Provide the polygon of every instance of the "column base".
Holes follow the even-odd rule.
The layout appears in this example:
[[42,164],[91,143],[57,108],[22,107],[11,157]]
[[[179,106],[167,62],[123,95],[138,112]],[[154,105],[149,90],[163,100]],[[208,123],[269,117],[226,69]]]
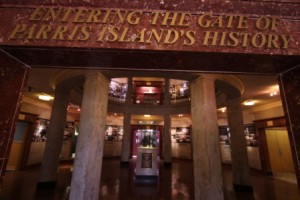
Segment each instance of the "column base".
[[129,167],[129,161],[121,161],[120,164],[121,168],[125,168]]
[[264,175],[269,176],[273,176],[273,172],[272,171],[268,171],[264,173],[266,174]]
[[253,193],[253,187],[251,186],[245,185],[233,184],[233,187],[236,192],[242,192]]
[[170,162],[164,162],[164,167],[167,168],[171,168],[172,167],[172,163]]
[[56,185],[56,181],[49,181],[47,182],[38,182],[37,185],[36,189],[38,190],[49,189],[55,189]]
[[135,178],[135,183],[140,185],[149,184],[154,185],[152,184],[156,185],[158,180],[158,176],[148,176],[140,175],[136,175]]

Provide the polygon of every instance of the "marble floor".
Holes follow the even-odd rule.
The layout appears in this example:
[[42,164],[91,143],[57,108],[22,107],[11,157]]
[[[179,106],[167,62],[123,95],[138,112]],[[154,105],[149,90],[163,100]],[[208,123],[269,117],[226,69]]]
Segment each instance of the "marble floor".
[[[183,200],[194,199],[193,176],[193,172],[192,161],[182,160],[174,160],[172,167],[166,168],[161,164],[159,166],[159,176],[157,180],[145,181],[137,181],[134,177],[134,161],[130,162],[129,166],[121,167],[119,159],[104,159],[103,166],[100,193],[100,199],[105,200],[112,200],[116,199],[127,200],[135,199],[146,200],[161,200],[166,199]],[[4,180],[1,186],[1,191],[0,200],[64,200],[68,199],[68,193],[71,176],[72,163],[68,164],[61,164],[58,173],[57,183],[55,189],[50,189],[36,190],[36,183],[38,179],[39,167],[32,168],[28,170],[19,172],[7,172]],[[252,175],[253,193],[240,193],[234,192],[232,185],[232,175],[230,166],[223,166],[223,172],[224,192],[225,200],[300,200],[300,196],[298,188],[293,175],[289,174],[282,174],[277,177],[265,176],[252,170]]]

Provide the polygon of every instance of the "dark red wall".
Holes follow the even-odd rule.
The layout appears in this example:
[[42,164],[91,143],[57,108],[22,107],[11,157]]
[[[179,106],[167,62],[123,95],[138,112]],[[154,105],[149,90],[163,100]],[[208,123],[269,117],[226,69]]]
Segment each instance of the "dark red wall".
[[29,70],[30,68],[21,63],[0,50],[0,92],[1,96],[0,101],[0,144],[0,166],[1,182],[5,171],[10,151],[15,129],[15,124],[18,119],[19,111],[21,100],[23,93],[23,88],[25,87]]

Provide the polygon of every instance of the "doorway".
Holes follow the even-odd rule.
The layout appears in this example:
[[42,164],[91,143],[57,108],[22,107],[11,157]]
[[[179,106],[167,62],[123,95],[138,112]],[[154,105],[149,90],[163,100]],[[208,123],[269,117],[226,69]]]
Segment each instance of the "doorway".
[[24,150],[27,136],[30,129],[30,123],[23,121],[18,121],[16,124],[16,129],[13,140],[9,157],[6,169],[7,170],[13,171],[18,170],[21,168],[22,161],[24,154]]
[[288,172],[295,173],[292,156],[288,134],[287,129],[284,127],[276,127],[274,128],[268,128],[265,130],[266,134],[267,144],[270,160],[271,168],[272,172]]

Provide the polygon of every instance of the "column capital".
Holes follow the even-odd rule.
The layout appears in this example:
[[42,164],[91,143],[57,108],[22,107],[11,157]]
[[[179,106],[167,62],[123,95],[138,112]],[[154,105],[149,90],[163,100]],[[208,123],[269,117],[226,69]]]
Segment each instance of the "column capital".
[[203,80],[209,80],[214,81],[218,78],[214,75],[210,74],[199,74],[199,76],[195,79],[193,81],[199,80],[203,79],[201,80],[205,79]]
[[104,75],[103,74],[101,71],[97,70],[88,70],[85,74],[86,79],[88,77],[96,76],[101,78],[107,81],[109,81],[109,78],[108,78]]

